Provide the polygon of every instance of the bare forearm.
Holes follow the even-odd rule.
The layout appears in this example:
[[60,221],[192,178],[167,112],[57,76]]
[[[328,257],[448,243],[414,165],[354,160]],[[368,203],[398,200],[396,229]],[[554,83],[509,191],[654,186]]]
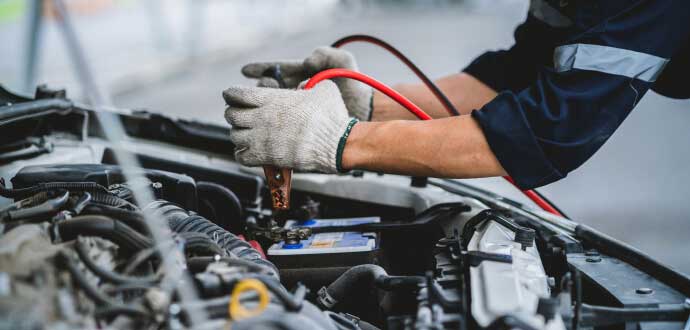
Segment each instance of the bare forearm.
[[[475,109],[479,109],[486,103],[496,96],[496,92],[473,77],[464,73],[458,73],[440,79],[436,81],[437,85],[461,114],[467,114]],[[444,118],[449,116],[448,112],[427,87],[422,84],[402,84],[394,86],[394,89],[402,94],[425,111],[433,118]],[[401,119],[416,119],[413,115],[383,94],[376,91],[374,95],[372,121],[383,121]]]
[[428,121],[404,121],[400,120],[383,122],[361,122],[355,125],[350,134],[343,153],[342,164],[345,169],[361,169],[408,175],[459,178],[473,178],[505,175],[505,171],[492,152],[480,127],[469,115]]

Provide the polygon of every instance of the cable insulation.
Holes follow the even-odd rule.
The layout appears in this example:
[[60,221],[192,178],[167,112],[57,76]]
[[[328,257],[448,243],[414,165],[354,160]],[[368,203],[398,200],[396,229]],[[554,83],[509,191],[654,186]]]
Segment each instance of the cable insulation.
[[371,77],[361,73],[345,69],[330,69],[319,72],[315,75],[305,84],[304,89],[309,89],[313,87],[318,83],[324,80],[334,78],[348,78],[360,81],[378,90],[391,98],[415,115],[418,119],[425,120],[431,120],[432,118],[416,105],[404,96],[391,88]]
[[[344,37],[334,42],[331,46],[335,48],[339,48],[349,43],[356,42],[365,42],[376,45],[385,49],[395,56],[410,68],[417,76],[432,92],[447,110],[451,116],[458,116],[459,112],[453,105],[442,91],[408,58],[397,49],[388,43],[378,38],[368,35],[358,34]],[[513,179],[509,177],[505,177],[509,182],[522,191],[524,195],[534,202],[540,207],[546,211],[562,217],[567,218],[564,213],[542,196],[536,190],[522,190],[516,185]]]
[[[433,119],[416,105],[407,98],[386,85],[369,76],[354,71],[343,69],[328,69],[320,72],[313,76],[304,87],[305,90],[311,88],[324,79],[339,78],[348,78],[357,80],[366,84],[374,88],[388,96],[404,107],[419,119],[424,120]],[[351,35],[342,38],[330,45],[335,48],[339,48],[349,43],[356,42],[365,42],[377,45],[385,49],[395,56],[410,68],[431,91],[452,117],[460,114],[444,93],[408,58],[393,46],[382,40],[372,36],[364,35]],[[565,218],[565,215],[556,207],[534,190],[521,190],[524,195],[545,211]],[[520,189],[510,177],[503,177],[517,188]],[[279,76],[279,71],[275,74]],[[279,70],[279,66],[275,69]]]
[[[345,69],[329,69],[320,72],[315,75],[305,84],[304,89],[310,89],[320,82],[326,79],[339,78],[348,78],[357,80],[366,84],[376,89],[390,97],[421,120],[431,120],[432,118],[416,105],[400,93],[371,77],[361,73]],[[524,195],[545,211],[563,217],[563,216],[558,210],[532,190],[521,190]],[[516,187],[520,189],[515,183],[513,179],[508,176],[503,177]]]
[[358,34],[360,35],[352,35],[344,37],[334,42],[331,46],[335,48],[339,48],[347,44],[355,42],[365,42],[377,45],[383,48],[395,56],[405,64],[430,90],[440,102],[451,116],[458,116],[460,113],[436,84],[423,73],[419,67],[415,64],[400,51],[388,43],[378,38],[372,36]]
[[502,177],[505,179],[518,189],[520,189],[523,194],[528,198],[534,202],[538,206],[545,211],[559,216],[564,217],[564,216],[556,207],[552,205],[545,199],[540,196],[536,191],[532,190],[522,190],[515,182],[512,177],[508,176]]

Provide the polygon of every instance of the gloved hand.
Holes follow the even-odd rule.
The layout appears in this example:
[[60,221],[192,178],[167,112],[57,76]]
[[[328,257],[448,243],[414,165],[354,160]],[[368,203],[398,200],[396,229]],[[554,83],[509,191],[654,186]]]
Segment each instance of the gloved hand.
[[273,165],[283,168],[328,173],[335,173],[339,171],[343,148],[350,130],[358,120],[349,117],[336,84],[327,80],[308,90],[296,90],[236,86],[224,90],[223,96],[228,106],[225,112],[226,119],[233,127],[230,137],[236,147],[235,156],[237,161],[246,166]]
[[[300,83],[321,71],[334,68],[342,68],[357,71],[358,69],[354,56],[349,52],[331,47],[319,47],[308,57],[303,61],[287,61],[251,63],[244,66],[241,70],[245,77],[259,79],[258,86],[278,88],[279,84],[276,80],[265,76],[266,71],[278,65],[286,88],[298,88]],[[360,120],[368,120],[372,111],[371,106],[373,90],[366,85],[351,79],[337,78],[335,80],[350,116],[354,117]]]

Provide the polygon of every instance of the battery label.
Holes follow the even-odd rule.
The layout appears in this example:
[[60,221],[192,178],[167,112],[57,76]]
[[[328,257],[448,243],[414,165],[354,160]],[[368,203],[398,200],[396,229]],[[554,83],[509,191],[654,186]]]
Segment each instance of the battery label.
[[[325,253],[339,253],[371,251],[376,247],[376,234],[372,233],[348,232],[336,232],[334,233],[321,233],[312,235],[309,239],[301,241],[303,247],[298,249],[292,248],[283,248],[283,242],[275,244],[269,248],[268,253],[270,255],[322,254]],[[380,222],[380,218],[376,217],[368,217],[364,218],[319,219],[312,222],[308,227],[318,227],[341,226],[355,225],[367,223],[376,223]],[[287,221],[285,228],[290,228],[298,224],[293,221]]]
[[322,233],[314,235],[313,241],[316,242],[329,241],[342,240],[342,237],[343,239],[345,233],[340,232],[338,233]]
[[325,240],[323,241],[314,241],[308,246],[311,248],[330,248],[334,247],[335,243],[335,241],[331,240]]

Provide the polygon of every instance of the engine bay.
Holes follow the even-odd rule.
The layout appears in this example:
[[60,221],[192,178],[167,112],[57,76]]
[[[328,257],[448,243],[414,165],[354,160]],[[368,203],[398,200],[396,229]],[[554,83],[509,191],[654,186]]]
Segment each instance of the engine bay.
[[[660,265],[646,255],[585,226],[522,205],[458,181],[354,171],[340,175],[294,173],[291,210],[283,215],[272,212],[270,193],[261,169],[244,167],[233,161],[227,127],[185,121],[141,111],[118,114],[127,134],[127,141],[108,141],[92,110],[69,102],[63,91],[39,90],[34,100],[3,92],[5,107],[0,108],[2,130],[0,212],[0,329],[328,329],[682,329],[690,308],[690,282],[686,276]],[[123,166],[122,154],[137,160],[138,167]]]

